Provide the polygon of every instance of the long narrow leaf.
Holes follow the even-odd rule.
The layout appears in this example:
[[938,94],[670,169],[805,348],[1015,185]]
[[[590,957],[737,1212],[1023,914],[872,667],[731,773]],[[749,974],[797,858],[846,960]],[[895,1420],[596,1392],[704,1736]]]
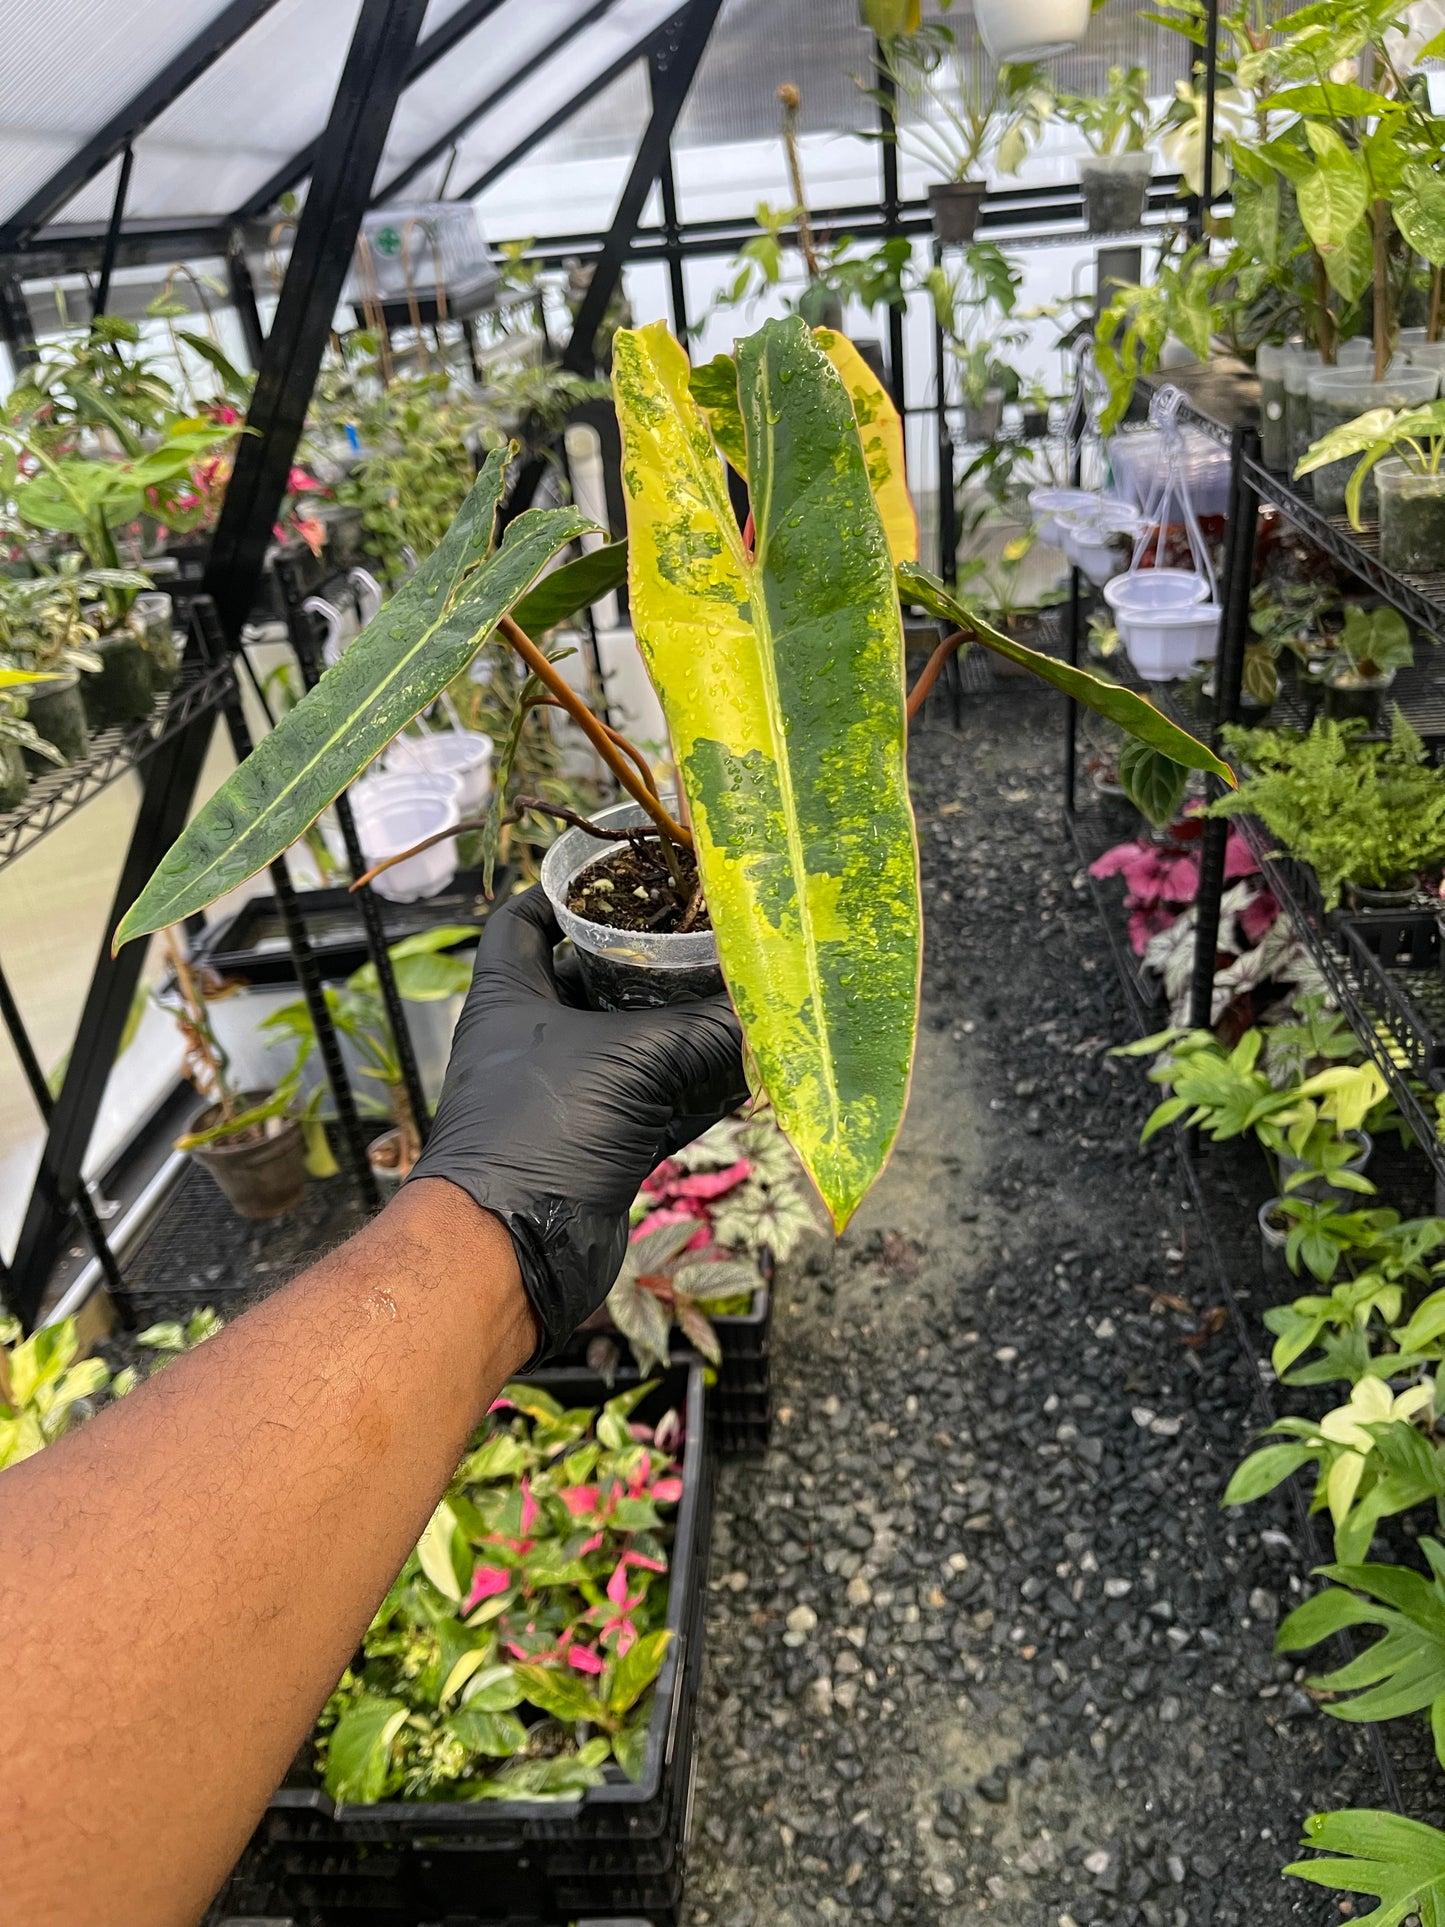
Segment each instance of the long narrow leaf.
[[804,322],[771,322],[739,347],[739,386],[756,531],[755,556],[744,549],[706,422],[689,391],[687,357],[661,324],[617,335],[614,378],[628,492],[632,607],[640,645],[664,706],[692,814],[703,881],[723,965],[764,1089],[841,1230],[886,1161],[906,1104],[916,1025],[921,933],[916,848],[906,780],[901,623],[886,535],[874,500],[849,396]]
[[895,563],[915,562],[920,551],[917,517],[906,480],[903,424],[889,393],[848,336],[825,328],[816,328],[815,338],[839,374],[852,402],[869,475]]
[[1136,693],[1013,641],[995,630],[975,612],[962,605],[937,578],[917,565],[905,564],[898,568],[900,591],[905,599],[917,602],[934,615],[972,634],[983,646],[1019,664],[1125,730],[1127,734],[1187,768],[1210,771],[1235,788],[1233,772],[1214,752],[1164,715],[1154,705]]
[[491,457],[439,548],[366,628],[351,647],[218,790],[175,844],[120,924],[114,945],[179,921],[252,876],[284,851],[405,726],[461,672],[503,614],[512,608],[556,552],[592,526],[572,508],[525,512],[510,525],[499,548],[487,554],[508,457],[500,450]]
[[627,545],[625,541],[607,543],[547,573],[517,604],[511,613],[516,623],[536,641],[550,629],[568,620],[606,595],[619,589],[627,580]]

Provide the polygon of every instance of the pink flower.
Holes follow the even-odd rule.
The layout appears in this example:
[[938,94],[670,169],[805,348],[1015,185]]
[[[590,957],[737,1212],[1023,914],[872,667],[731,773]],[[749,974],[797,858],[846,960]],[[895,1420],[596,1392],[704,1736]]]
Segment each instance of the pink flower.
[[510,1590],[514,1576],[504,1568],[481,1566],[474,1571],[472,1587],[463,1607],[463,1613],[469,1612],[485,1600]]
[[663,1573],[667,1570],[665,1562],[653,1559],[634,1550],[626,1550],[622,1553],[619,1563],[621,1569],[631,1565],[656,1573]]

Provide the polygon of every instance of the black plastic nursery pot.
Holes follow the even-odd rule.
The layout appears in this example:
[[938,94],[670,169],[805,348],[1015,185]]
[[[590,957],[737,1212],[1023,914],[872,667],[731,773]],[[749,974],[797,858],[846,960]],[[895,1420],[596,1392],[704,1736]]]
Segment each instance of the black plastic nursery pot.
[[1326,676],[1323,697],[1325,715],[1335,721],[1364,720],[1370,729],[1378,729],[1383,724],[1385,700],[1395,680],[1395,670],[1390,670],[1376,676],[1362,676],[1342,667]]
[[[652,1423],[671,1407],[685,1412],[683,1491],[675,1517],[666,1623],[674,1635],[655,1690],[644,1767],[636,1784],[618,1777],[571,1800],[337,1804],[314,1782],[304,1758],[273,1797],[242,1871],[270,1888],[271,1907],[317,1927],[410,1927],[441,1920],[477,1927],[570,1922],[639,1914],[658,1927],[679,1927],[696,1758],[696,1721],[712,1512],[712,1472],[701,1371],[681,1364],[668,1369],[636,1415]],[[610,1390],[594,1373],[546,1369],[533,1377],[568,1407],[603,1404]]]
[[935,237],[946,245],[966,244],[974,240],[986,190],[985,183],[974,181],[955,181],[930,184],[927,196]]
[[[37,686],[41,693],[26,695],[27,717],[42,738],[54,746],[68,765],[83,761],[90,751],[90,737],[85,708],[78,685],[78,674],[71,672],[55,678],[53,683]],[[36,774],[56,768],[52,761],[31,751],[24,751],[27,766]]]
[[147,720],[151,715],[157,691],[156,663],[144,640],[127,628],[102,637],[95,648],[103,666],[99,672],[86,675],[80,688],[89,726],[97,730]]
[[1141,226],[1151,175],[1150,159],[1145,153],[1095,157],[1082,163],[1080,171],[1081,191],[1088,230],[1091,234],[1132,233]]
[[[296,1119],[278,1119],[269,1134],[253,1142],[237,1143],[222,1138],[191,1150],[188,1154],[212,1177],[239,1216],[250,1220],[265,1221],[285,1215],[300,1203],[306,1187],[305,1143],[300,1124]],[[205,1131],[218,1120],[219,1106],[207,1105],[192,1122],[191,1132]],[[243,1109],[262,1104],[271,1093],[259,1091],[240,1094]]]

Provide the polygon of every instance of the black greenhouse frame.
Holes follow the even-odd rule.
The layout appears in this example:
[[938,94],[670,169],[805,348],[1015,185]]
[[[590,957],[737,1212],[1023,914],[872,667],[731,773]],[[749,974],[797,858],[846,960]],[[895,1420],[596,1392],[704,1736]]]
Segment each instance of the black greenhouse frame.
[[[19,812],[0,820],[0,866],[127,768],[141,777],[141,801],[62,1085],[53,1097],[2,968],[0,1013],[45,1126],[45,1143],[13,1260],[0,1266],[0,1297],[28,1330],[38,1322],[58,1257],[79,1228],[112,1290],[123,1277],[81,1170],[146,955],[139,943],[111,958],[108,934],[185,821],[216,721],[223,719],[238,757],[250,747],[237,680],[241,629],[256,599],[273,526],[363,217],[451,147],[482,114],[510,96],[546,58],[610,9],[603,0],[432,143],[426,154],[377,188],[374,181],[400,95],[497,12],[505,0],[467,0],[434,34],[419,38],[427,0],[363,0],[326,127],[230,216],[183,223],[125,218],[133,147],[150,124],[271,10],[276,0],[233,0],[0,227],[0,335],[19,366],[36,354],[23,280],[79,271],[93,276],[98,313],[115,269],[192,258],[221,258],[257,378],[249,424],[259,432],[243,439],[189,627],[182,678],[149,728],[105,734],[87,766],[38,783]],[[640,60],[647,60],[652,109],[608,230],[553,238],[535,252],[542,261],[590,257],[593,274],[561,359],[570,371],[594,372],[596,333],[628,261],[665,263],[676,330],[687,332],[684,259],[729,254],[756,230],[751,220],[684,222],[678,217],[672,139],[723,0],[686,0],[452,198],[472,199]],[[276,901],[318,1033],[351,1170],[366,1205],[378,1202],[356,1108],[285,858],[271,868]],[[1078,187],[992,193],[981,226],[1028,246],[1084,240]],[[310,179],[270,331],[262,331],[245,246],[278,196]],[[816,211],[815,224],[867,239],[929,232],[927,205],[900,199],[896,148],[883,140],[877,205]],[[360,909],[416,1117],[423,1133],[429,1117],[374,898],[361,889]],[[289,635],[308,684],[319,673],[303,585],[283,567],[276,572]],[[57,222],[68,200],[120,157],[111,217],[102,225]],[[936,415],[941,477],[953,475],[953,432],[940,384],[936,402],[907,412]],[[904,407],[903,316],[889,310],[889,376],[896,401]],[[503,514],[514,515],[530,502],[543,472],[535,460],[522,467]],[[655,183],[661,189],[662,225],[642,228],[640,215]],[[338,810],[354,875],[361,859],[344,797]],[[951,573],[947,515],[941,513],[941,567]],[[1154,183],[1155,214],[1171,199],[1175,182]],[[1212,116],[1214,64],[1212,31],[1207,68]]]

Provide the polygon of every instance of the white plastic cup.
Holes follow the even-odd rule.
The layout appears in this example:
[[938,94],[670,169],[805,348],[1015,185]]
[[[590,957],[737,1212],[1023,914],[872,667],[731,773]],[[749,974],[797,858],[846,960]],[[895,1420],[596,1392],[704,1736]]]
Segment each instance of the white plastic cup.
[[1203,603],[1209,594],[1208,580],[1195,572],[1173,567],[1161,567],[1128,572],[1114,577],[1105,584],[1103,591],[1106,602],[1116,616],[1146,616]]
[[1198,664],[1212,660],[1217,653],[1222,607],[1213,603],[1196,603],[1160,608],[1150,613],[1119,611],[1117,621],[1120,638],[1134,668],[1143,680],[1159,682],[1178,680],[1191,674]]
[[[380,862],[443,830],[454,827],[461,819],[458,781],[444,776],[382,776],[364,778],[351,789],[351,801],[359,840],[368,866]],[[455,838],[448,838],[376,877],[371,887],[390,901],[409,902],[436,895],[452,881],[458,868]]]
[[479,731],[443,730],[416,736],[398,736],[386,754],[387,773],[439,773],[460,778],[459,803],[463,817],[477,813],[485,803],[491,788],[490,770],[493,747],[492,739]]
[[1040,541],[1055,546],[1061,546],[1064,532],[1059,518],[1065,513],[1091,508],[1101,499],[1097,493],[1081,489],[1058,487],[1039,487],[1028,494],[1028,505],[1034,517],[1037,536]]

